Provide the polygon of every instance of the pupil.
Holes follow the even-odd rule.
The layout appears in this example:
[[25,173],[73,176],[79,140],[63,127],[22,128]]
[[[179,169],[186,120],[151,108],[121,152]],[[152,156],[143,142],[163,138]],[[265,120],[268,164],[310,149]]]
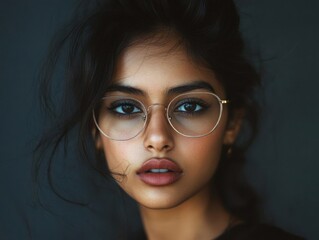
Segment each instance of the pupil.
[[128,113],[132,113],[134,111],[134,107],[131,105],[126,105],[122,106],[122,108],[123,112]]
[[196,105],[192,103],[186,103],[185,106],[185,110],[188,111],[194,111],[196,109]]

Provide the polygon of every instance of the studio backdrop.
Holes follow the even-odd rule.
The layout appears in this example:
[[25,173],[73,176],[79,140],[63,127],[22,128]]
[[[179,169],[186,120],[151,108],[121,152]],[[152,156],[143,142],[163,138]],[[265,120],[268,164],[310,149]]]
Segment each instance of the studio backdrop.
[[[51,39],[56,31],[71,17],[75,4],[75,0],[0,0],[0,193],[0,239],[9,240],[32,239],[36,240],[77,239],[113,239],[114,231],[125,227],[125,221],[133,222],[138,227],[140,223],[136,216],[135,206],[123,195],[120,201],[115,201],[123,194],[110,183],[96,178],[93,172],[76,163],[77,156],[69,156],[69,162],[57,161],[54,167],[57,188],[68,196],[74,196],[86,205],[70,203],[60,198],[50,190],[44,176],[41,191],[44,207],[34,203],[34,195],[31,171],[32,165],[32,150],[45,125],[44,117],[40,113],[37,95],[39,69],[45,57]],[[319,125],[319,26],[319,2],[315,0],[302,1],[296,0],[236,0],[241,17],[241,30],[247,45],[246,54],[261,75],[262,85],[256,94],[262,108],[260,133],[250,151],[246,169],[247,177],[264,200],[263,209],[267,221],[286,230],[313,240],[319,239],[318,223],[319,204],[319,149],[318,145]],[[125,220],[122,226],[114,226],[114,220]],[[60,87],[56,86],[57,95]]]

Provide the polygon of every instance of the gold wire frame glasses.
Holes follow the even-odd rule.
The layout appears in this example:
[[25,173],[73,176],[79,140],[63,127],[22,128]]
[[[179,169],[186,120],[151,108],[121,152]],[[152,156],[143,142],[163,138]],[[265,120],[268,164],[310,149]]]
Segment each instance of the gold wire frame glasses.
[[229,101],[220,99],[216,94],[208,92],[193,92],[178,95],[171,100],[167,106],[158,103],[152,104],[146,107],[141,101],[134,98],[123,96],[105,96],[101,101],[93,110],[93,120],[98,130],[106,137],[113,140],[122,141],[130,140],[140,134],[145,128],[150,118],[149,116],[153,107],[163,107],[165,111],[167,120],[171,127],[178,133],[186,137],[192,137],[194,138],[206,136],[215,130],[219,123],[223,112],[223,104],[229,103]]

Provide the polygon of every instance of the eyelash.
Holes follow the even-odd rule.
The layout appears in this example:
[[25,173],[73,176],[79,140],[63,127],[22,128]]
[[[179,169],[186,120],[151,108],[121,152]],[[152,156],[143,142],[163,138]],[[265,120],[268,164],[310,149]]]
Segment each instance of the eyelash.
[[[189,114],[191,115],[198,114],[203,111],[207,109],[210,106],[207,103],[200,99],[184,99],[179,102],[178,103],[174,109],[174,112],[177,112],[183,114]],[[187,111],[181,111],[177,110],[177,109],[181,107],[186,104],[195,104],[197,109],[198,105],[201,109],[194,111],[191,112]],[[176,109],[177,111],[175,111]]]
[[[133,100],[127,99],[122,99],[124,100],[120,100],[112,102],[107,108],[108,112],[109,111],[116,116],[119,117],[125,118],[130,117],[134,117],[134,115],[138,114],[143,113],[143,108],[140,104]],[[206,102],[201,99],[181,99],[176,105],[176,107],[174,107],[173,112],[180,114],[192,116],[190,115],[197,115],[201,113],[206,110],[210,106]],[[185,108],[185,111],[181,110],[177,110],[182,107],[186,104],[194,104],[196,105],[194,111],[187,111]],[[129,106],[133,107],[133,112],[129,113],[125,113],[122,108],[122,112],[115,110],[120,107],[124,108],[123,107],[125,106]]]
[[[122,100],[119,100],[111,103],[109,107],[107,107],[108,111],[110,111],[114,114],[121,117],[125,117],[139,113],[141,113],[143,112],[142,107],[138,106],[141,105],[137,103],[133,100],[126,99]],[[121,113],[118,111],[116,111],[116,109],[124,106],[132,106],[134,109],[134,111],[131,113]],[[138,109],[138,111],[136,113],[135,110],[136,109]]]

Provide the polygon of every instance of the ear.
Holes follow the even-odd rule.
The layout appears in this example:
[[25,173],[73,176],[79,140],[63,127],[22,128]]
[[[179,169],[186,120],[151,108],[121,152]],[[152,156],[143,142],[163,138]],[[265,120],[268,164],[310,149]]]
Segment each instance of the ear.
[[237,109],[239,110],[234,110],[234,112],[232,114],[231,119],[229,119],[225,133],[223,141],[224,145],[231,145],[234,143],[241,128],[242,122],[244,118],[245,112],[243,109]]
[[97,150],[103,150],[103,146],[101,136],[96,128],[93,128],[92,131],[92,135],[95,142],[95,146]]

